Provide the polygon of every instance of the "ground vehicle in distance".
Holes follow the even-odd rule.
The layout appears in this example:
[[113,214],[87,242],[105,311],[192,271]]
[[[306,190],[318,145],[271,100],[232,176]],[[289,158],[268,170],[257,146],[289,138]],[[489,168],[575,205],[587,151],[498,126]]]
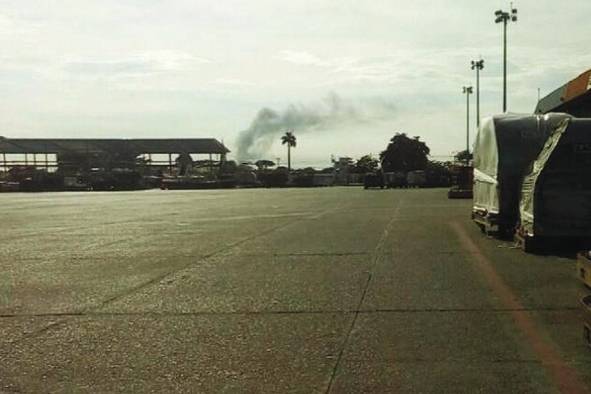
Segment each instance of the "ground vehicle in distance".
[[401,171],[395,171],[393,172],[384,172],[384,178],[385,186],[389,188],[399,188],[406,187],[407,183],[407,177],[405,172]]
[[421,170],[415,170],[413,171],[409,171],[407,174],[407,186],[411,188],[416,188],[425,186],[426,182],[426,176],[425,171]]
[[448,198],[452,199],[461,198],[473,198],[473,167],[467,163],[455,163],[450,169],[452,176],[452,186],[448,192]]
[[378,187],[382,189],[385,187],[384,177],[382,173],[381,172],[377,172],[375,173],[366,173],[364,177],[364,189],[373,188]]

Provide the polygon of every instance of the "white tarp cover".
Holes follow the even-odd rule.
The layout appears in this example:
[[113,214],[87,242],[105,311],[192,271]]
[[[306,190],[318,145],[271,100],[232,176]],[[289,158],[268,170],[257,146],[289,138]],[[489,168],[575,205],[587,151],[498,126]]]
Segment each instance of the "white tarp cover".
[[522,180],[527,168],[537,156],[549,135],[563,119],[571,117],[566,114],[527,115],[508,113],[494,116],[484,120],[476,138],[474,149],[474,186],[473,209],[481,214],[498,216],[500,220],[510,223],[516,222],[519,211],[519,196]]

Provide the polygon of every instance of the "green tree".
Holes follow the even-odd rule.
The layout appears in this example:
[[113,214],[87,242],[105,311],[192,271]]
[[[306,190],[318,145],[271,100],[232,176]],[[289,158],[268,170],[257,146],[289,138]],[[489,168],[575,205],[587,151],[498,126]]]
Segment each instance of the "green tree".
[[291,172],[291,149],[292,147],[296,148],[296,138],[294,134],[293,135],[293,130],[290,130],[285,133],[281,138],[282,143],[283,145],[287,145],[288,153],[288,172]]
[[396,133],[391,139],[385,151],[380,153],[380,157],[384,171],[401,171],[424,170],[429,162],[428,158],[430,150],[426,144],[420,140],[418,136],[410,138],[404,133]]
[[370,155],[365,155],[358,159],[354,166],[354,173],[365,173],[374,172],[378,169],[379,165],[379,160]]
[[254,163],[260,171],[261,170],[266,170],[270,167],[274,167],[276,165],[273,161],[262,159],[263,160],[259,160]]

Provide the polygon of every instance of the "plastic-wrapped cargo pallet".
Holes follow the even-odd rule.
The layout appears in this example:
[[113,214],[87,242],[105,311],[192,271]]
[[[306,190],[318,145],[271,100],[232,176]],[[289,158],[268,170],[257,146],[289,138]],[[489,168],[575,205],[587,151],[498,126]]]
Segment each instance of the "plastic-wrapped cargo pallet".
[[552,132],[524,179],[521,191],[519,236],[527,241],[535,238],[585,238],[591,236],[591,119],[572,119],[564,119]]
[[546,140],[561,121],[571,116],[566,114],[526,115],[509,113],[490,117],[484,121],[477,135],[474,150],[474,185],[472,218],[480,225],[483,230],[506,233],[515,229],[519,216],[519,201],[522,181],[530,166],[543,147]]

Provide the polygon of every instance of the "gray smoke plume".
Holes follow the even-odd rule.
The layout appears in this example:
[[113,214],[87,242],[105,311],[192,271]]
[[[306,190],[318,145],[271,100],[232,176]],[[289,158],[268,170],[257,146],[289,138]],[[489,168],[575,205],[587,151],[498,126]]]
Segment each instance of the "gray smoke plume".
[[285,131],[293,129],[296,136],[301,133],[318,132],[343,128],[351,124],[364,123],[386,119],[392,117],[395,109],[394,105],[390,102],[381,98],[366,99],[355,103],[341,99],[338,95],[332,93],[315,106],[290,104],[282,113],[269,108],[263,108],[258,113],[248,129],[241,131],[237,139],[237,160],[244,161],[262,158],[272,145]]

